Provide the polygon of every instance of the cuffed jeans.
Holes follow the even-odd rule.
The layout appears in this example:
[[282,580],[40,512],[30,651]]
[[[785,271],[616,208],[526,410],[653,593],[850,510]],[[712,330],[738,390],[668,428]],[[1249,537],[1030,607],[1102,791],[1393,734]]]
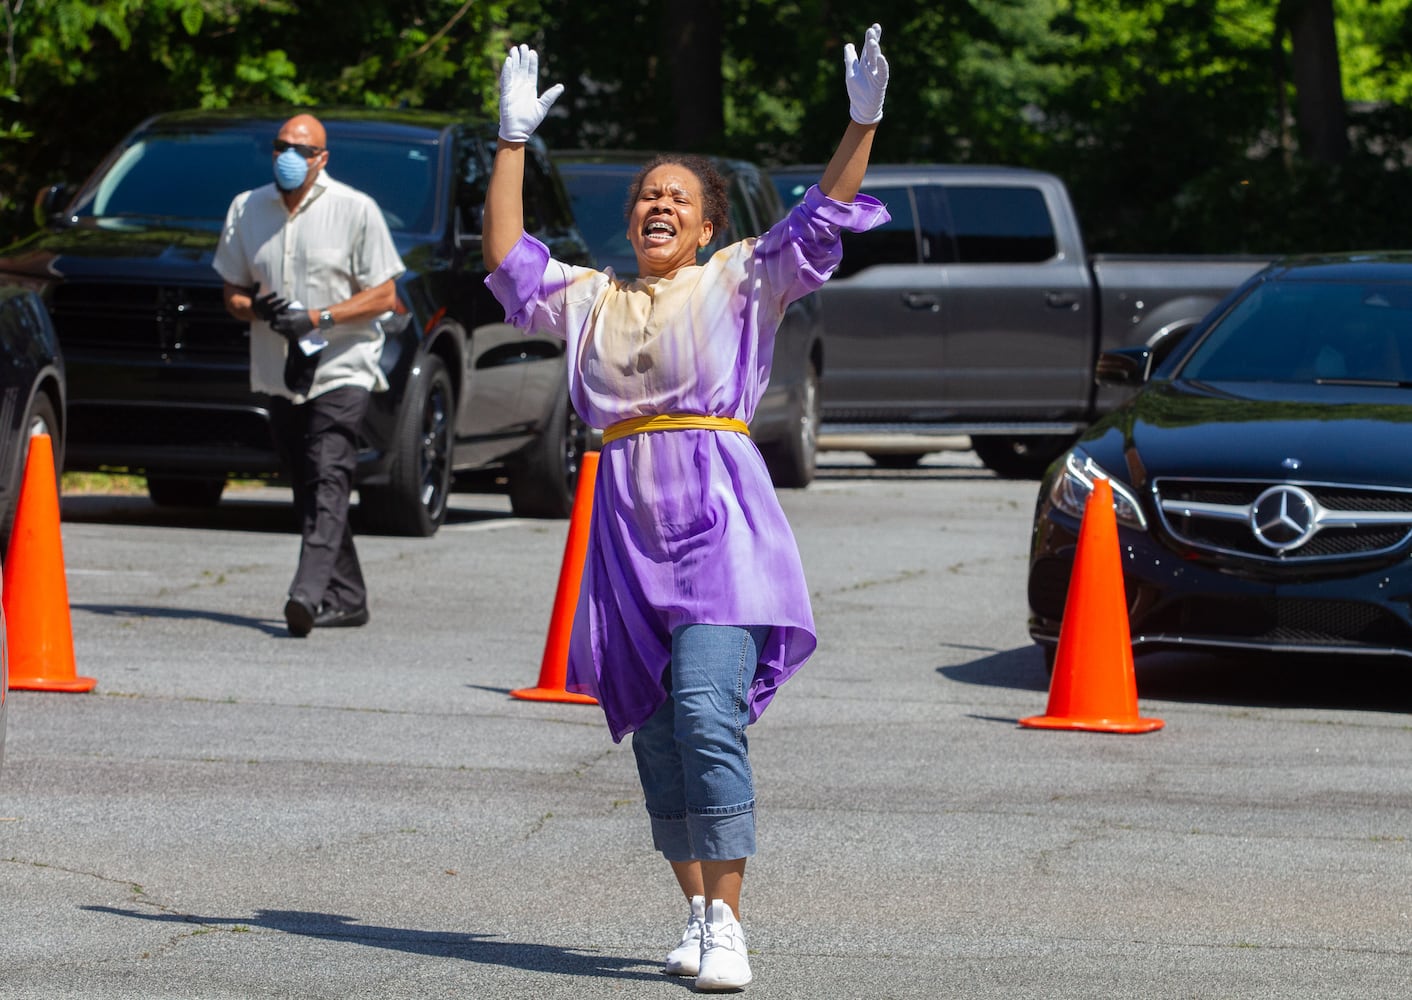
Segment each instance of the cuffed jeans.
[[747,693],[769,628],[692,624],[673,631],[668,699],[633,736],[632,744],[651,822],[654,846],[668,861],[728,861],[755,854],[754,788],[745,730],[748,722]]
[[282,398],[273,399],[272,410],[279,446],[289,468],[302,539],[299,563],[288,593],[316,609],[326,606],[352,610],[366,605],[367,594],[349,520],[351,495],[358,454],[357,434],[370,401],[369,391],[353,386],[334,389],[296,406]]

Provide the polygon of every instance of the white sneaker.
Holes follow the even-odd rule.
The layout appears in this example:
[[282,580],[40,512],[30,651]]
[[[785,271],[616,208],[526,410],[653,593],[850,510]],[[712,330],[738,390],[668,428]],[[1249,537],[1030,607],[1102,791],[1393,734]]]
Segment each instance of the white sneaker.
[[705,905],[703,896],[698,895],[691,898],[689,919],[680,942],[666,957],[664,970],[667,975],[680,976],[696,976],[700,966],[702,933],[705,915]]
[[702,935],[700,965],[695,984],[697,990],[707,991],[740,989],[752,981],[752,977],[743,930],[729,905],[718,899],[712,901],[706,913]]

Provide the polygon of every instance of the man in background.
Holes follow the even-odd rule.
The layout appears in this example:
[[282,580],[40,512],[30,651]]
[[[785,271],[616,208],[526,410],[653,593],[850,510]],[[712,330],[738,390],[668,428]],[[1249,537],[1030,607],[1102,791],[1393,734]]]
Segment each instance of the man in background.
[[395,279],[405,271],[380,210],[371,197],[332,178],[326,169],[330,157],[323,125],[313,115],[299,114],[281,125],[272,147],[273,183],[237,195],[231,203],[213,265],[224,281],[224,305],[233,317],[250,323],[251,390],[269,395],[278,447],[290,473],[302,537],[298,566],[283,610],[290,634],[302,638],[314,628],[360,626],[368,622],[367,594],[348,518],[358,447],[358,432],[372,392],[389,388],[379,363],[385,339],[376,318],[396,308]]

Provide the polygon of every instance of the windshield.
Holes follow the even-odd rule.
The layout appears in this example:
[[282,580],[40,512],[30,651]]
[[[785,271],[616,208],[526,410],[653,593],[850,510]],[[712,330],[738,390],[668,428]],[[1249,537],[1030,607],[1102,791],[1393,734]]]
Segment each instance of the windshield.
[[1383,283],[1289,281],[1258,284],[1211,329],[1182,365],[1180,377],[1199,381],[1342,382],[1406,383],[1412,380],[1412,285]]
[[[137,219],[173,220],[203,228],[219,229],[234,195],[272,181],[272,127],[268,135],[229,131],[162,132],[137,136],[75,208],[75,214],[106,220]],[[429,232],[434,222],[437,145],[434,139],[419,142],[362,137],[339,137],[331,126],[329,175],[368,194],[377,201],[392,231]]]

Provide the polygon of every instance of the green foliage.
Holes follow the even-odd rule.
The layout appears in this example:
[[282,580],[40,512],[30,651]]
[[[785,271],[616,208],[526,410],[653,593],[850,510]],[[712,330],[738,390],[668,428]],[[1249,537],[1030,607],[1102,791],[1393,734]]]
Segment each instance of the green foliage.
[[[1316,167],[1300,159],[1288,117],[1292,101],[1289,40],[1275,30],[1276,4],[1261,0],[972,0],[943,4],[877,0],[864,12],[825,0],[720,0],[721,36],[686,40],[719,55],[725,128],[719,151],[771,164],[825,161],[846,123],[842,46],[861,41],[867,18],[879,20],[892,74],[885,121],[877,136],[874,159],[1012,163],[1054,170],[1070,184],[1092,249],[1211,252],[1399,244],[1394,205],[1405,204],[1412,72],[1412,0],[1336,0],[1345,95],[1354,103],[1353,154],[1337,167]],[[30,198],[45,183],[81,180],[124,133],[150,114],[179,107],[354,105],[458,110],[475,117],[495,115],[499,66],[510,43],[526,42],[541,49],[544,82],[564,82],[567,90],[541,132],[554,146],[661,148],[678,132],[670,52],[683,23],[674,5],[648,0],[600,4],[569,0],[97,0],[0,0],[8,53],[0,84],[0,243],[27,232]]]

